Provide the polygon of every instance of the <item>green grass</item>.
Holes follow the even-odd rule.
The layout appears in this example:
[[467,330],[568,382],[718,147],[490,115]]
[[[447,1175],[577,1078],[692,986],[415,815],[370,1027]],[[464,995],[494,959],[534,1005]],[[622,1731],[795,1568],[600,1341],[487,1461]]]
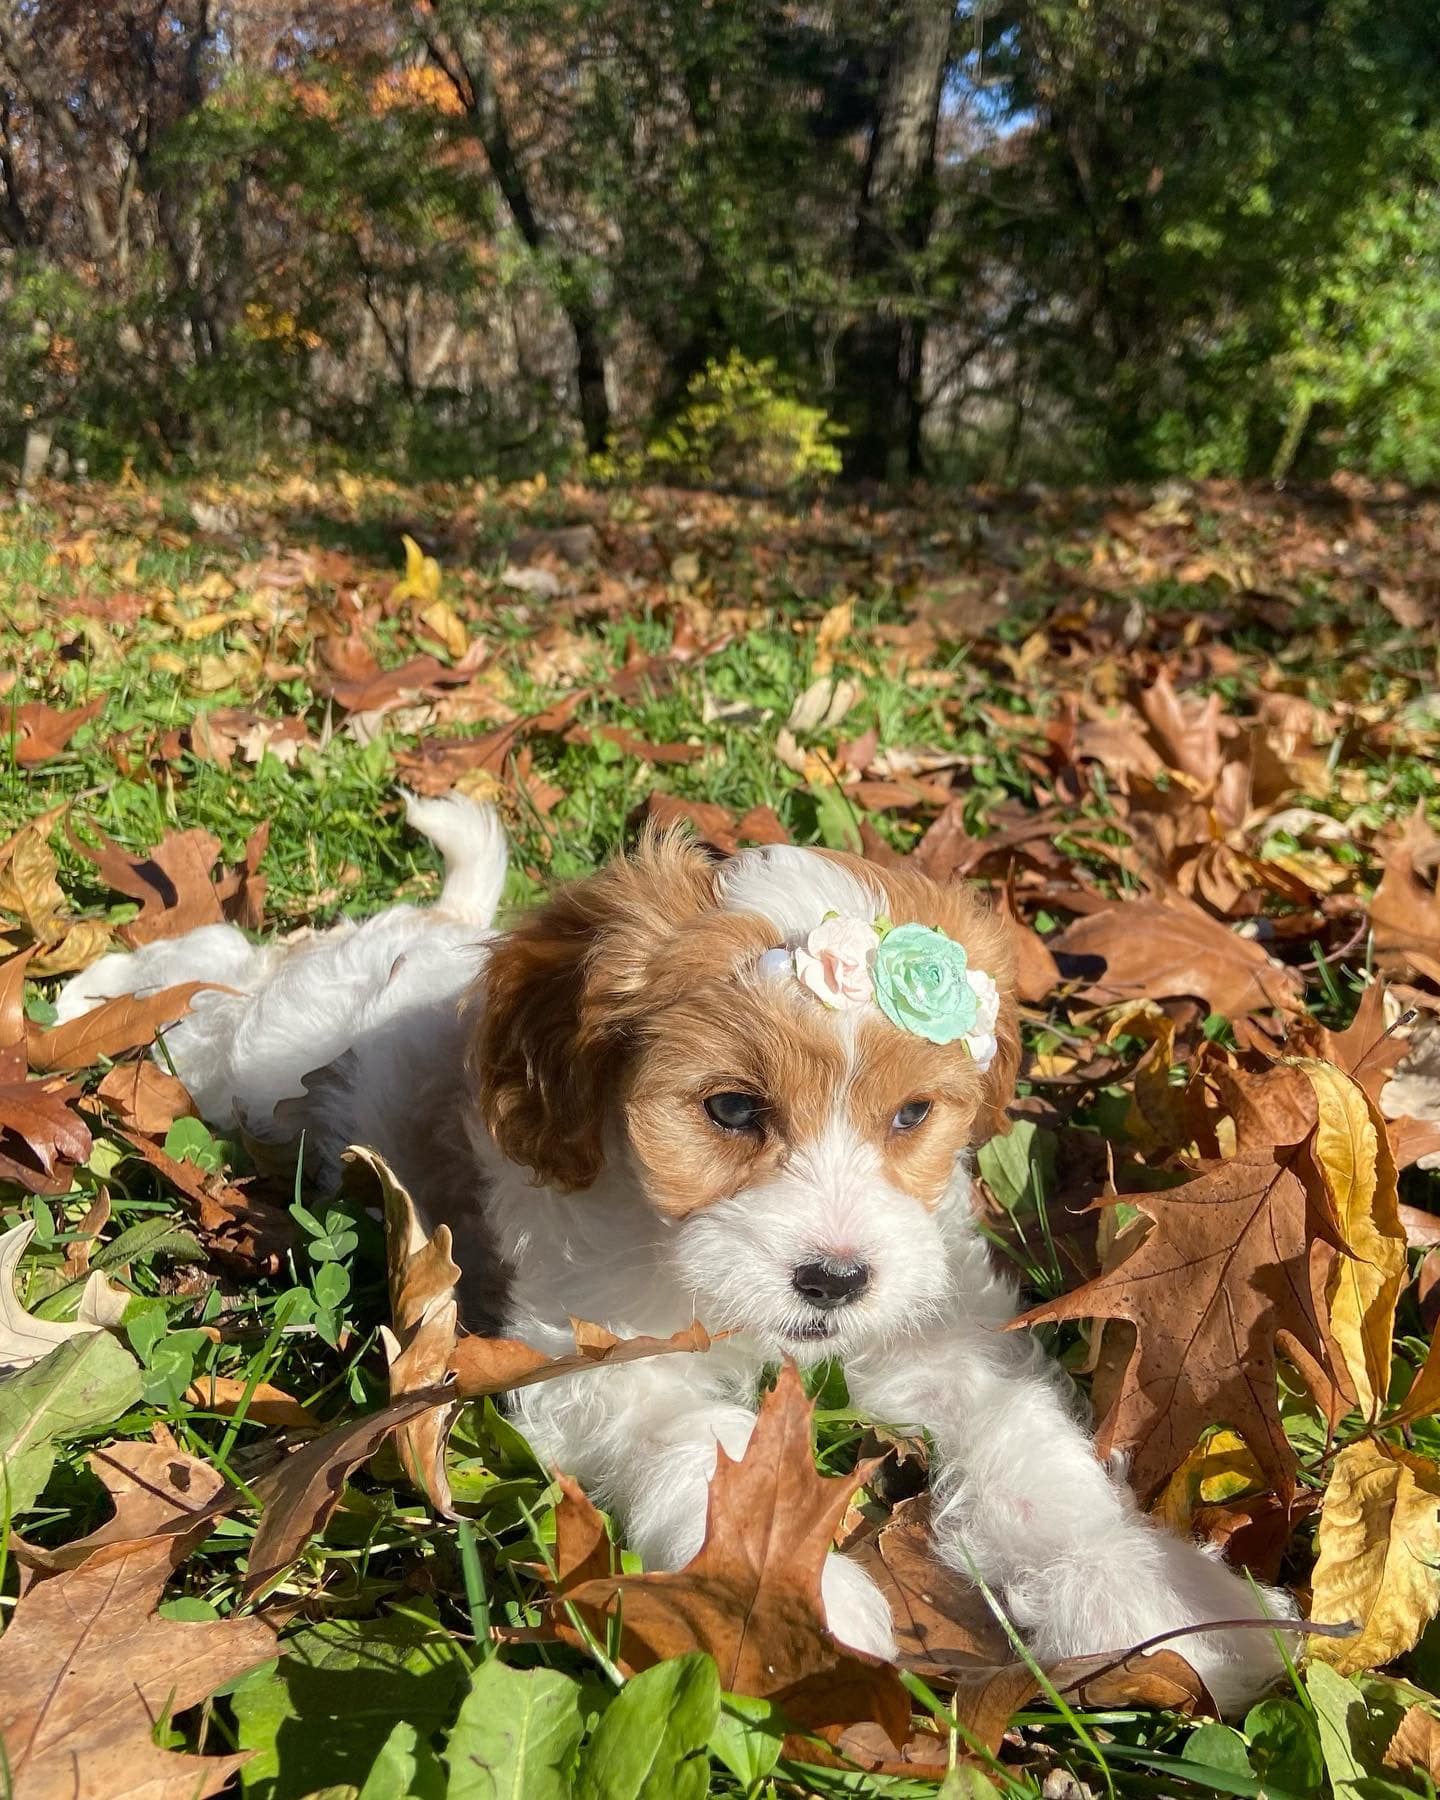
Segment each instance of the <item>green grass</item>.
[[[828,758],[873,727],[886,746],[962,757],[966,820],[982,835],[999,807],[1033,802],[1045,729],[1072,693],[1063,658],[1053,653],[1017,679],[996,648],[1018,649],[1057,604],[1132,607],[1170,619],[1232,604],[1231,595],[1160,576],[1125,583],[1121,600],[1088,586],[1088,550],[1102,528],[1087,514],[1013,523],[1001,572],[1015,604],[996,634],[975,646],[939,627],[906,667],[894,640],[916,617],[916,595],[949,574],[950,556],[927,547],[965,520],[947,504],[879,527],[841,514],[816,522],[749,505],[709,511],[699,533],[683,523],[694,496],[409,494],[377,484],[357,498],[257,481],[237,491],[239,539],[212,543],[191,530],[185,493],[103,492],[0,521],[1,660],[25,671],[0,704],[104,705],[63,753],[28,771],[0,744],[0,828],[10,832],[62,801],[82,837],[91,826],[140,851],[179,827],[213,831],[229,860],[268,821],[269,930],[321,923],[437,891],[436,857],[404,827],[397,763],[420,739],[401,717],[361,744],[323,693],[314,652],[315,622],[353,589],[379,607],[401,567],[400,529],[474,513],[468,550],[445,557],[442,592],[485,646],[517,713],[539,710],[570,683],[536,679],[536,634],[558,619],[581,638],[593,694],[576,722],[621,725],[650,742],[695,744],[698,761],[659,769],[608,744],[531,737],[532,775],[560,792],[543,816],[511,787],[504,800],[517,852],[509,903],[602,863],[652,789],[733,809],[771,805],[797,841],[848,844],[855,825],[776,756],[776,734],[816,671],[817,627],[827,607],[853,595],[856,621],[836,668],[861,680],[862,695],[839,728],[804,740]],[[243,1791],[261,1800],[328,1792],[437,1792],[423,1745],[411,1788],[365,1785],[393,1728],[404,1719],[444,1736],[491,1627],[536,1628],[558,1492],[512,1425],[490,1401],[467,1410],[451,1444],[460,1529],[435,1519],[382,1454],[274,1595],[290,1615],[285,1676],[264,1671],[181,1724],[176,1741],[211,1751],[260,1745]],[[243,1488],[265,1464],[275,1433],[245,1416],[210,1413],[183,1396],[201,1375],[279,1387],[326,1421],[350,1416],[385,1397],[377,1333],[386,1316],[382,1245],[373,1222],[307,1203],[277,1175],[257,1175],[253,1191],[294,1212],[297,1244],[275,1275],[218,1267],[202,1256],[175,1195],[122,1141],[97,1123],[94,1151],[67,1195],[36,1202],[0,1187],[3,1222],[36,1221],[22,1289],[33,1311],[64,1317],[77,1294],[60,1269],[81,1220],[103,1193],[111,1206],[93,1265],[128,1270],[127,1338],[142,1362],[145,1397],[102,1433],[66,1442],[39,1505],[19,1522],[28,1540],[59,1545],[101,1523],[107,1506],[84,1456],[93,1443],[165,1433]],[[1377,711],[1424,691],[1434,653],[1321,581],[1308,583],[1287,632],[1264,628],[1243,608],[1218,637],[1233,655],[1201,678],[1243,711],[1264,683]],[[1069,1770],[1095,1794],[1259,1794],[1261,1784],[1210,1757],[1236,1748],[1173,1717],[1131,1708],[1087,1715],[1038,1702],[1017,1718],[1026,1757],[989,1768],[998,1792],[1038,1796],[1048,1770]],[[605,561],[623,602],[530,606],[497,579],[512,530],[579,512],[608,521],[623,549]],[[1379,823],[1438,802],[1429,761],[1377,733],[1346,754],[1364,801],[1307,801],[1343,814],[1362,803]],[[305,720],[315,748],[223,768],[172,739],[217,706]],[[277,622],[252,614],[192,638],[180,626],[212,609],[243,611],[257,591],[246,571],[278,546],[337,548],[308,591],[309,609]],[[234,1610],[254,1520],[245,1512],[220,1520],[169,1590],[189,1618]],[[785,1761],[747,1781],[712,1755],[709,1792],[935,1795],[931,1780],[849,1776]],[[672,687],[621,701],[609,690],[633,645],[659,656],[697,603],[724,647],[678,670]],[[1059,1282],[1045,1177],[1037,1160],[1010,1253],[1038,1292]],[[556,1667],[578,1677],[590,1715],[614,1705],[602,1658],[526,1642],[504,1654],[512,1667]],[[820,1398],[818,1457],[829,1472],[852,1468],[862,1426],[832,1373]],[[121,922],[128,916],[56,829],[60,881],[74,913]],[[169,1148],[203,1165],[250,1173],[247,1149],[187,1124]],[[1343,1022],[1363,948],[1342,968],[1319,958],[1312,998],[1324,1016]],[[379,614],[371,637],[388,665],[420,650],[411,616]],[[698,601],[665,577],[675,551],[695,546],[708,584]],[[884,813],[870,821],[894,848],[913,848],[928,815]],[[1126,1092],[1119,1082],[1095,1098],[1091,1124],[1116,1131]],[[213,687],[204,660],[250,650],[248,673]],[[1105,803],[1089,798],[1070,815],[1086,836],[1106,829]],[[123,626],[94,614],[136,593],[148,609]],[[1071,1028],[1035,1018],[1032,1048],[1063,1047]],[[218,574],[238,584],[223,600],[185,594]],[[1289,1725],[1308,1744],[1310,1700],[1302,1686]],[[735,1731],[763,1763],[764,1733],[754,1722]],[[945,1696],[916,1690],[917,1703],[945,1724]],[[1114,864],[1086,852],[1083,866],[1113,887]],[[46,1017],[48,982],[30,985],[32,1015]],[[1247,1720],[1252,1757],[1276,1732]],[[1296,1409],[1295,1434],[1317,1453],[1309,1417]],[[1202,520],[1201,535],[1223,539],[1234,522]],[[1434,1178],[1414,1176],[1412,1195],[1428,1204]],[[635,1730],[656,1728],[640,1700]],[[13,1562],[0,1601],[14,1604]]]

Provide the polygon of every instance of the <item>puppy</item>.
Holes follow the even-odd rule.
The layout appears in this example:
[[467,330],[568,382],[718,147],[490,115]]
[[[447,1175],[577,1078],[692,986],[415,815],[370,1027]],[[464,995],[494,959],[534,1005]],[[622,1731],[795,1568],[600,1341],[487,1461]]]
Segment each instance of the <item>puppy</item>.
[[[1294,1613],[1287,1596],[1254,1588],[1210,1554],[1154,1525],[1097,1457],[1062,1384],[1029,1338],[1003,1331],[1017,1304],[972,1221],[967,1151],[1002,1126],[1019,1058],[1011,932],[968,891],[824,851],[769,846],[716,862],[695,842],[659,834],[499,935],[489,929],[506,873],[503,840],[493,813],[454,798],[410,804],[411,821],[441,847],[448,872],[434,909],[397,908],[288,946],[254,946],[224,925],[102,961],[65,987],[62,1020],[110,996],[206,977],[238,992],[202,994],[165,1039],[202,1114],[217,1127],[304,1141],[319,1180],[334,1179],[345,1146],[362,1141],[386,1156],[431,1219],[455,1227],[470,1319],[554,1353],[570,1348],[572,1314],[627,1334],[668,1334],[695,1319],[732,1335],[703,1357],[657,1359],[523,1391],[515,1408],[533,1446],[616,1514],[649,1568],[677,1568],[700,1549],[717,1443],[738,1458],[751,1432],[757,1376],[768,1361],[840,1359],[855,1403],[879,1419],[930,1433],[937,1552],[995,1589],[1040,1659],[1116,1651],[1175,1628]],[[1274,1634],[1257,1628],[1194,1634],[1179,1643],[1224,1709],[1244,1706],[1282,1667]],[[887,1603],[859,1566],[832,1554],[821,1587],[831,1629],[844,1643],[885,1658],[895,1652]]]

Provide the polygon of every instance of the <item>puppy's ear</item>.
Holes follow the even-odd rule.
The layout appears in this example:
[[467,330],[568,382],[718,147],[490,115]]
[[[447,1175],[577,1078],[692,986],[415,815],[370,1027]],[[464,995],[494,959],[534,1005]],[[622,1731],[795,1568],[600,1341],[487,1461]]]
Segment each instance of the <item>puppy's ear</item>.
[[645,1006],[648,969],[656,951],[681,923],[715,905],[714,867],[698,844],[677,835],[646,834],[633,855],[559,892],[545,905],[495,942],[468,1004],[473,1023],[466,1068],[485,1124],[502,1153],[547,1185],[574,1191],[592,1184],[602,1169],[607,1109],[620,1092],[628,1037]]

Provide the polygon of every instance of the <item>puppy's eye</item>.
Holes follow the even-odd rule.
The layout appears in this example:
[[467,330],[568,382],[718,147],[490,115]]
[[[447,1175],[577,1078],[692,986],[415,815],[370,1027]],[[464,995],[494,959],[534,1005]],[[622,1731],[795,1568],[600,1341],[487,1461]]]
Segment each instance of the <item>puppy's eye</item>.
[[704,1100],[704,1108],[711,1121],[724,1130],[735,1132],[757,1132],[761,1126],[764,1110],[763,1103],[756,1096],[742,1092],[727,1091],[711,1095]]
[[931,1111],[931,1102],[927,1099],[913,1099],[901,1106],[892,1120],[892,1129],[899,1131],[910,1131],[922,1124]]

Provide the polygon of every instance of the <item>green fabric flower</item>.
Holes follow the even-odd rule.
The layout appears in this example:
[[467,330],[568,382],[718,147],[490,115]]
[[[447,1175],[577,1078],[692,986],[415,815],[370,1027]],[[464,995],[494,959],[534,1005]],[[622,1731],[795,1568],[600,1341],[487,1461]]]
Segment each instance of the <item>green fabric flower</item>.
[[938,1045],[950,1044],[975,1030],[979,1002],[967,974],[967,956],[963,947],[935,929],[915,923],[894,927],[882,939],[875,957],[873,975],[875,1000],[886,1017],[898,1027]]

